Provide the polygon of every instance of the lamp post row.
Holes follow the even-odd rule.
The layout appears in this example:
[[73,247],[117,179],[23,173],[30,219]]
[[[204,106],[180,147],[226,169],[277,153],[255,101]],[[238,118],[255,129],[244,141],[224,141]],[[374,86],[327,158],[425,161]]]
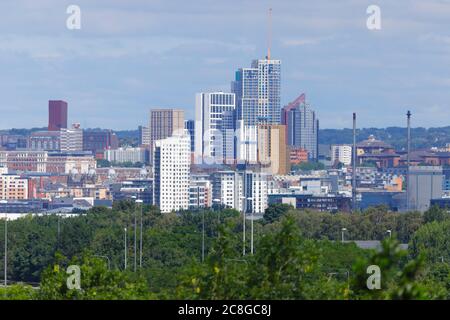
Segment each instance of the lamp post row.
[[[133,202],[140,204],[140,215],[139,222],[140,226],[139,243],[139,268],[142,268],[143,252],[143,200],[139,199],[136,199],[136,196],[132,196]],[[137,270],[137,219],[136,210],[134,210],[134,263],[133,268],[134,266],[134,272],[138,271]],[[127,252],[128,248],[127,243],[127,229],[125,226],[124,231],[125,232],[124,239],[124,257],[125,259],[124,268],[127,269]]]

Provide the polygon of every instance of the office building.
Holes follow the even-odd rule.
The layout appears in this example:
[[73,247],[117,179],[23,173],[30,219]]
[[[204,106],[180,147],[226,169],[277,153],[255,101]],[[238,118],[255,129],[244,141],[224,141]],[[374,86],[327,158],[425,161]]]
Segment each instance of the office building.
[[242,187],[243,189],[242,181],[239,177],[238,172],[229,170],[231,171],[217,171],[212,174],[213,199],[219,199],[221,204],[228,208],[233,208],[237,210],[241,210],[242,206],[242,201],[239,196],[242,195]]
[[150,131],[148,127],[146,126],[139,126],[138,129],[139,134],[138,139],[138,144],[141,146],[150,146]]
[[283,124],[287,125],[287,141],[288,145],[302,148],[308,151],[308,156],[310,160],[318,160],[318,141],[319,121],[316,116],[315,112],[311,109],[310,105],[305,102],[304,95],[302,95],[293,102],[283,108],[282,115]]
[[191,153],[194,153],[195,151],[195,120],[185,120],[185,124],[184,129],[188,131],[191,141]]
[[81,174],[88,174],[90,170],[96,168],[96,162],[91,153],[79,152],[59,152],[37,151],[0,151],[0,167],[6,167],[10,172],[14,171],[23,172],[54,173],[61,174],[69,174],[75,172]]
[[331,160],[333,164],[334,165],[340,163],[341,163],[346,166],[347,166],[351,165],[352,159],[352,146],[348,145],[332,145],[331,148]]
[[304,149],[300,147],[290,146],[288,146],[290,157],[290,164],[293,165],[297,165],[308,161],[308,152]]
[[67,102],[59,100],[50,100],[49,103],[49,109],[48,107],[49,112],[48,131],[58,131],[63,128],[67,128],[68,110],[68,106]]
[[130,200],[134,198],[142,200],[144,204],[150,205],[154,205],[153,191],[154,179],[130,179],[124,181],[120,183],[116,183],[112,184],[110,188],[113,200],[114,201],[119,201],[127,199]]
[[60,134],[60,151],[64,152],[79,151],[83,151],[83,131],[80,127],[80,123],[75,123],[69,128],[65,128],[61,129]]
[[232,92],[236,94],[236,98],[237,120],[243,120],[243,126],[255,126],[259,124],[280,124],[281,98],[281,60],[261,59],[259,60],[254,60],[250,68],[242,68],[237,71],[235,75],[235,81],[232,82]]
[[[154,144],[157,140],[161,140],[172,136],[173,134],[178,132],[181,133],[184,131],[184,111],[176,109],[151,109],[150,112],[149,124],[150,138],[150,150],[153,150]],[[151,157],[152,157],[153,152],[151,152]]]
[[443,193],[442,186],[443,188],[443,171],[441,166],[411,166],[409,169],[409,184],[407,188],[409,202],[408,205],[408,209],[423,212],[429,209],[431,199],[438,199],[442,197]]
[[34,151],[59,151],[61,148],[61,131],[59,130],[57,131],[38,131],[31,133],[28,139],[28,149]]
[[160,140],[154,141],[154,150],[153,163],[155,187],[154,189],[155,199],[155,204],[160,207],[161,212],[165,213],[189,208],[190,161],[190,139],[187,132],[183,134],[178,133],[170,137]]
[[245,126],[243,120],[237,120],[236,141],[236,159],[238,163],[256,164],[258,160],[258,126]]
[[265,125],[258,125],[258,162],[264,169],[264,171],[275,175],[287,175],[290,171],[290,156],[286,142],[286,126],[284,125],[265,124]]
[[263,214],[268,206],[268,179],[270,174],[262,172],[245,171],[241,173],[243,181],[243,192],[242,197],[245,198],[242,209],[247,213]]
[[10,171],[19,171],[46,172],[47,168],[48,151],[34,151],[26,150],[24,151],[0,151],[0,167],[6,167]]
[[117,149],[119,146],[119,140],[116,134],[112,130],[91,129],[83,131],[83,150],[92,152],[97,158],[103,158],[104,150],[111,149]]
[[45,172],[49,173],[66,174],[89,174],[91,170],[96,168],[96,161],[93,156],[90,152],[76,151],[71,152],[49,152],[46,159],[45,168]]
[[191,179],[189,189],[189,209],[195,209],[208,208],[212,207],[212,186],[210,181],[205,179],[206,180],[201,180]]
[[297,209],[308,209],[316,211],[325,212],[350,212],[351,204],[351,198],[347,196],[336,194],[314,194],[298,193],[292,192],[294,193],[278,194],[268,194],[268,204],[287,204],[292,206]]
[[195,116],[195,156],[196,162],[200,163],[204,162],[208,164],[219,163],[223,163],[229,160],[234,160],[234,145],[233,141],[234,135],[233,113],[235,110],[235,95],[232,93],[215,92],[211,93],[199,93],[196,95]]
[[447,192],[450,192],[450,167],[444,167],[443,170],[444,179],[443,182],[443,190]]
[[271,174],[247,170],[245,171],[222,171],[216,172],[212,175],[213,185],[213,199],[220,200],[220,204],[230,208],[233,208],[241,212],[253,213],[260,214],[264,212],[268,205],[268,179]]
[[140,163],[144,164],[146,160],[146,152],[145,148],[124,147],[124,148],[113,149],[109,149],[104,151],[104,159],[110,162],[117,163]]
[[0,200],[8,200],[12,199],[15,200],[24,200],[29,199],[28,189],[29,179],[25,178],[18,175],[8,174],[0,174]]
[[9,134],[4,134],[0,133],[0,149],[8,150],[27,149],[29,142],[29,137],[21,135]]

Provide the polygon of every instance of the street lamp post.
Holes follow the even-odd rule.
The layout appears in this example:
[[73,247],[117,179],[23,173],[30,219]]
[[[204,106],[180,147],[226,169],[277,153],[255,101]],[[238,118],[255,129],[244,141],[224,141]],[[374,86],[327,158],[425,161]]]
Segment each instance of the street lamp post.
[[342,238],[342,242],[343,244],[345,239],[344,238],[344,232],[348,230],[346,228],[342,228],[341,231]]
[[[8,239],[7,232],[8,232],[7,225],[7,211],[5,207],[5,227],[4,231],[5,235],[4,250],[4,285],[6,289],[7,283],[7,259],[8,261],[7,253],[8,249],[7,244]],[[8,204],[6,200],[2,200],[0,203],[4,204]]]
[[8,231],[7,227],[8,223],[7,214],[5,209],[5,252],[4,271],[4,279],[5,289],[7,285],[7,265],[8,257],[7,259],[8,251],[8,234],[7,236]]
[[205,210],[202,210],[202,262],[204,262],[205,254]]
[[[251,253],[253,256],[254,250],[254,220],[253,205],[250,207],[252,208],[251,213]],[[247,198],[247,200],[252,201],[253,201],[253,198],[249,197],[251,198]]]
[[[217,208],[218,210],[217,210],[217,213],[218,213],[218,224],[217,227],[219,231],[219,225],[220,225],[220,207],[219,208]],[[220,202],[222,201],[220,199],[213,199],[213,203],[216,203],[217,206],[220,206]],[[214,204],[213,204],[213,207],[214,207],[214,212],[216,210],[216,207],[214,207]],[[218,231],[218,238],[220,236],[220,232]]]
[[59,251],[60,247],[60,214],[57,214],[57,248]]
[[[137,217],[135,208],[133,206],[134,220],[134,272],[136,272],[137,266]],[[132,196],[132,199],[136,200],[136,196]]]
[[246,218],[247,198],[245,197],[240,197],[240,199],[244,201],[243,210],[243,255],[244,257],[246,253],[245,246],[246,248],[245,238],[246,228],[246,224],[245,222]]
[[143,249],[143,200],[138,199],[137,201],[135,202],[140,204],[140,241],[139,245],[140,249],[139,258],[139,268],[142,268]]
[[126,271],[127,267],[127,228],[124,228],[124,268]]

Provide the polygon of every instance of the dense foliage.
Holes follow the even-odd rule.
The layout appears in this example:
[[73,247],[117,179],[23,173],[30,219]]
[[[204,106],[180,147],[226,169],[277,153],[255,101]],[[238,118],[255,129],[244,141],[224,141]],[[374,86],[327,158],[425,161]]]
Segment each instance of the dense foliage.
[[[137,229],[137,256],[134,255],[134,220],[136,215],[139,226],[140,207],[129,201],[117,202],[112,209],[97,207],[74,217],[42,216],[28,217],[8,222],[8,276],[11,286],[0,289],[0,297],[9,299],[295,299],[450,299],[450,220],[448,212],[433,207],[424,215],[416,212],[394,213],[381,206],[354,214],[340,213],[336,214],[296,210],[288,205],[273,205],[267,209],[263,219],[254,222],[254,255],[250,253],[250,221],[247,221],[246,253],[243,257],[242,216],[233,209],[190,211],[162,215],[157,207],[145,206],[143,210],[143,267],[139,269],[139,227]],[[81,272],[81,290],[68,289],[66,268],[70,265],[79,265]],[[379,266],[381,271],[381,290],[369,290],[367,286],[367,268],[372,265]],[[381,240],[383,245],[380,250],[361,249],[352,240]],[[4,245],[4,221],[0,221],[0,248]],[[409,243],[409,251],[403,250],[398,243]],[[127,243],[127,269],[125,269],[125,238]],[[346,228],[345,242],[341,242],[342,228]],[[204,238],[204,258],[202,262],[202,242]],[[387,234],[386,230],[392,230],[392,240]],[[135,257],[138,271],[134,272]],[[3,268],[3,255],[0,262]]]
[[325,167],[323,163],[319,162],[315,162],[307,161],[309,162],[305,162],[298,164],[292,166],[291,170],[296,171],[304,171],[321,170],[325,169]]

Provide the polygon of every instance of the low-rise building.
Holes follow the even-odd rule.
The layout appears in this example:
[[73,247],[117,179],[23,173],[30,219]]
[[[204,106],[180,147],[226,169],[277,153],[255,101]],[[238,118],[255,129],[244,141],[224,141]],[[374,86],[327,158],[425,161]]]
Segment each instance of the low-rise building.
[[110,162],[119,163],[145,163],[146,159],[145,155],[146,151],[145,148],[141,148],[123,147],[124,148],[113,149],[109,149],[104,151],[104,159]]
[[20,177],[22,176],[11,174],[0,174],[0,200],[7,200],[11,199],[18,200],[25,200],[29,199],[29,179]]

